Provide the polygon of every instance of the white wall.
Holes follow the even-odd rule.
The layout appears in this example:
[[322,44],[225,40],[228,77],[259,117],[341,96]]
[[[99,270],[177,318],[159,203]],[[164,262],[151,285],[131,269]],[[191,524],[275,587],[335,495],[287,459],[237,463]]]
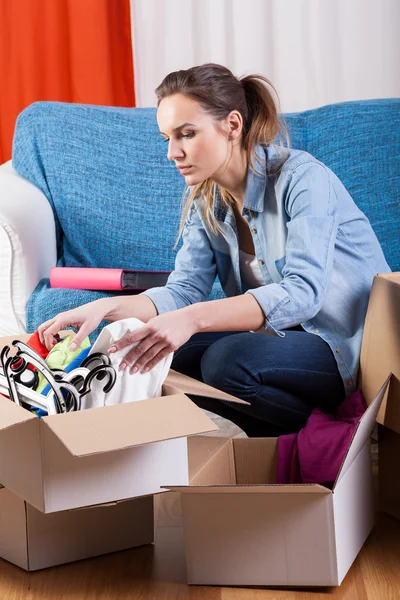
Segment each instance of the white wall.
[[299,111],[331,103],[349,100],[400,96],[400,0],[131,0],[133,48],[134,52],[137,106],[156,106],[154,90],[167,73],[207,62],[216,62],[226,65],[237,76],[253,73],[263,74],[271,80],[280,95],[282,112]]

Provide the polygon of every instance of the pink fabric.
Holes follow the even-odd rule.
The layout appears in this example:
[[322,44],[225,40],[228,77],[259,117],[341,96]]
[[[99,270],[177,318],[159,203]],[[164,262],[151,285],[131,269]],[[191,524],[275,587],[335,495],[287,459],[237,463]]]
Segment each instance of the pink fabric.
[[351,441],[354,432],[361,417],[367,408],[360,390],[346,397],[338,409],[336,415],[326,414],[319,409],[314,409],[305,426],[299,433],[280,436],[278,440],[278,458],[277,483],[316,483],[330,485],[334,483]]

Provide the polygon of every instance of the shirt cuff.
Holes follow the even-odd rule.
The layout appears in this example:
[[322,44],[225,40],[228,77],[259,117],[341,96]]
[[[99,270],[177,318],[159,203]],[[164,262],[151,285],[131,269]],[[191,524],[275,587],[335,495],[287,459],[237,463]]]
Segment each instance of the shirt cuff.
[[170,291],[165,287],[157,287],[146,290],[138,295],[145,295],[151,299],[155,306],[159,315],[170,311],[177,310],[177,306],[173,297]]
[[264,326],[259,329],[251,332],[256,333],[261,333],[281,337],[285,337],[284,333],[273,326],[271,320],[272,314],[290,301],[290,299],[286,291],[278,284],[270,284],[257,288],[248,290],[244,293],[250,293],[256,299],[262,310],[265,316],[265,321]]

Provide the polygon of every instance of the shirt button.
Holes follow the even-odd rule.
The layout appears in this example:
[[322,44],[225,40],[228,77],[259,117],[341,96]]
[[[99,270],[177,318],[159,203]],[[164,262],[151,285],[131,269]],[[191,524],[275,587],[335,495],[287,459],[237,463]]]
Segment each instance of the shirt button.
[[252,230],[252,233],[256,234],[257,233],[257,229],[256,228],[252,228],[251,232]]
[[264,264],[264,260],[260,259],[259,262],[259,264],[263,265]]
[[320,330],[319,329],[315,329],[314,333],[317,334],[321,333],[320,332]]
[[350,378],[347,382],[348,385],[352,385],[353,384],[353,380],[351,379]]
[[337,355],[338,354],[340,353],[340,349],[337,348],[336,351]]

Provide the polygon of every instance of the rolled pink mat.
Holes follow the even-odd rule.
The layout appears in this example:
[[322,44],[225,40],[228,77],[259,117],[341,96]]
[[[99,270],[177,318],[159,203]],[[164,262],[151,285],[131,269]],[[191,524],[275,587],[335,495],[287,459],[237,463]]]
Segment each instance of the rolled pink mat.
[[82,268],[60,267],[53,267],[50,273],[50,284],[53,288],[57,287],[79,289],[104,290],[122,290],[122,285],[121,281],[123,269],[95,268]]
[[152,287],[165,285],[170,273],[169,271],[147,271],[143,270],[139,271],[107,268],[88,268],[66,267],[52,267],[50,274],[50,286],[54,288],[65,288],[95,290],[127,290],[129,289],[142,290],[148,289]]

